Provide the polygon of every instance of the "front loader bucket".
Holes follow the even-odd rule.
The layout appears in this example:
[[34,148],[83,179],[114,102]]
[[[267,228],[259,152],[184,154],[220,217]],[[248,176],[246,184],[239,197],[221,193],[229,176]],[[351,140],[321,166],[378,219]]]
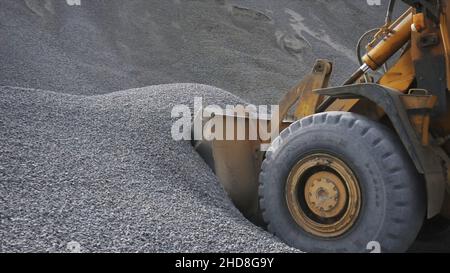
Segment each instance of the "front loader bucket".
[[[209,141],[211,135],[204,131],[204,136],[205,140],[198,141],[194,144],[196,149],[209,165],[212,167],[223,187],[235,205],[246,218],[257,224],[263,224],[258,202],[258,190],[259,174],[266,149],[270,144],[270,140],[266,141],[262,140],[259,133],[260,124],[265,124],[269,129],[271,124],[270,118],[266,116],[248,115],[240,115],[233,113],[232,114],[216,115],[211,119],[202,121],[206,127],[208,122],[218,124],[224,124],[223,131],[218,134],[222,136]],[[238,137],[238,130],[245,133],[245,138]],[[259,132],[251,137],[250,130]]]
[[246,217],[253,222],[258,223],[262,223],[258,202],[258,190],[259,174],[264,154],[260,148],[261,143],[258,141],[213,141],[212,146],[215,172],[224,188],[235,205],[241,212]]
[[[327,87],[332,68],[332,63],[326,60],[317,60],[311,72],[293,88],[285,94],[278,104],[278,108],[269,115],[262,115],[248,108],[244,111],[234,109],[223,114],[214,113],[206,116],[213,117],[206,120],[202,118],[200,122],[205,126],[208,122],[225,124],[228,126],[222,126],[222,131],[213,133],[222,137],[210,141],[205,140],[193,142],[196,149],[213,169],[230,197],[238,209],[250,220],[258,224],[263,223],[259,208],[258,195],[259,175],[265,152],[280,131],[288,127],[293,121],[315,113],[315,109],[322,100],[321,96],[313,93],[313,90]],[[237,136],[238,129],[245,131],[244,138]],[[297,104],[295,113],[292,117],[288,111]],[[210,139],[204,131],[202,135],[205,139]],[[197,115],[195,120],[200,120]],[[301,105],[297,101],[302,101]]]

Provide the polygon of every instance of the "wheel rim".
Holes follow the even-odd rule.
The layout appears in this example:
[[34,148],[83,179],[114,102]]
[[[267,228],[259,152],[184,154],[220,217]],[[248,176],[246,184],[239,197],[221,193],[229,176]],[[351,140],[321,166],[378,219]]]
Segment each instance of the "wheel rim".
[[293,218],[298,225],[307,232],[320,237],[329,238],[337,237],[347,232],[355,223],[358,217],[361,205],[361,195],[358,181],[350,168],[342,161],[336,157],[328,154],[321,153],[317,153],[308,156],[299,161],[292,169],[288,177],[286,185],[286,199],[288,208]]

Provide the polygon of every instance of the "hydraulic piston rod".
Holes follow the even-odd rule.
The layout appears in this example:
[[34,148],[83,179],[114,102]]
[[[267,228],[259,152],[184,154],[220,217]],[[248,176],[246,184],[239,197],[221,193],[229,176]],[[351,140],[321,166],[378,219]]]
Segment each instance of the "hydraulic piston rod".
[[[370,69],[372,70],[376,70],[386,63],[386,62],[410,40],[413,21],[413,15],[410,9],[388,28],[386,36],[374,47],[365,55],[362,57],[363,65],[355,71],[349,79],[345,81],[342,85],[349,85],[354,83]],[[320,112],[324,111],[336,100],[333,98],[326,98],[316,111]]]

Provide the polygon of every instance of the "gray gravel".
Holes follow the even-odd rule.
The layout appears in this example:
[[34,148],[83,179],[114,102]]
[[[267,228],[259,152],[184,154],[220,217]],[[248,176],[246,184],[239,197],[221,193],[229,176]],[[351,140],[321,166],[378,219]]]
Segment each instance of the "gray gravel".
[[335,0],[329,1],[293,0],[163,0],[81,0],[81,6],[68,6],[65,0],[0,0],[0,85],[27,87],[74,94],[90,95],[164,83],[193,82],[215,86],[229,91],[253,103],[274,103],[309,71],[317,58],[328,58],[335,61],[336,72],[333,78],[333,83],[342,82],[356,67],[356,58],[353,54],[353,48],[360,34],[380,24],[383,19],[384,6],[369,7],[365,0]]
[[[81,0],[81,6],[68,6],[65,0],[0,0],[0,85],[25,87],[30,89],[0,87],[0,252],[31,251],[66,251],[69,241],[80,242],[82,251],[287,251],[291,250],[263,231],[242,218],[226,197],[213,174],[187,143],[175,143],[168,138],[171,106],[178,102],[191,102],[195,93],[204,96],[213,102],[232,102],[238,99],[219,89],[198,85],[163,85],[125,91],[120,90],[165,83],[194,82],[217,86],[253,103],[273,103],[309,71],[316,58],[328,58],[335,62],[334,84],[341,82],[356,66],[352,51],[359,35],[382,22],[386,1],[380,7],[369,7],[364,0],[137,0]],[[450,251],[450,236],[447,232],[438,237],[417,243],[414,251]]]
[[170,112],[174,103],[191,103],[193,95],[203,96],[206,102],[222,103],[238,100],[233,96],[217,88],[192,84],[156,86],[88,97],[68,95],[39,90],[4,87],[0,89],[0,235],[0,252],[35,251],[66,251],[68,242],[80,242],[82,251],[121,252],[227,251],[240,252],[276,252],[292,250],[264,231],[248,222],[232,205],[212,172],[196,153],[188,142],[174,142],[170,136],[171,121]]

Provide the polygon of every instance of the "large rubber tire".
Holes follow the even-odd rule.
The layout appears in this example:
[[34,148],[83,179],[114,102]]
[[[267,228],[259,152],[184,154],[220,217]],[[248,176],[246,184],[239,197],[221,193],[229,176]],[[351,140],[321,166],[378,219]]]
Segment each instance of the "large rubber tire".
[[[280,238],[289,245],[307,252],[370,252],[368,249],[373,240],[381,245],[381,252],[405,252],[414,241],[422,225],[426,211],[426,193],[423,179],[418,174],[398,137],[388,128],[363,116],[345,112],[326,112],[307,117],[294,123],[280,134],[267,153],[260,176],[259,198],[264,220],[270,232]],[[291,170],[300,159],[314,152],[328,153],[335,156],[347,164],[355,174],[359,183],[362,201],[359,216],[351,228],[344,234],[334,238],[319,237],[306,232],[294,220],[287,206],[285,192],[286,181]]]

